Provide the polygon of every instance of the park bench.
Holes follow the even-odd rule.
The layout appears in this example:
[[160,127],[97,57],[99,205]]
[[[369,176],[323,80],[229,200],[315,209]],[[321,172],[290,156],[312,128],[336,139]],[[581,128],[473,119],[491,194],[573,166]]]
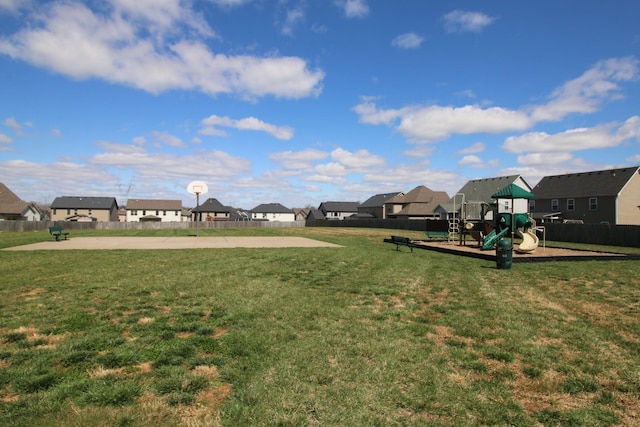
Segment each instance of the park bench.
[[417,244],[413,242],[411,238],[400,236],[391,236],[390,240],[385,239],[385,242],[388,242],[396,245],[396,250],[400,250],[401,245],[402,246],[406,246],[410,248],[411,252],[413,252],[413,248],[418,246],[417,245]]
[[425,232],[427,236],[430,240],[435,239],[445,239],[445,240],[449,238],[449,231],[448,231],[427,230]]
[[48,228],[51,235],[55,238],[56,241],[59,241],[62,237],[62,239],[67,240],[67,236],[69,235],[69,232],[63,231],[63,227],[59,226],[53,226]]

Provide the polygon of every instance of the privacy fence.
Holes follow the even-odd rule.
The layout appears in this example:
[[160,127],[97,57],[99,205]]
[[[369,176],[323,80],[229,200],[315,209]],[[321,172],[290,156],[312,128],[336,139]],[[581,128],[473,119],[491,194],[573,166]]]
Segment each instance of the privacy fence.
[[[545,240],[556,241],[619,246],[640,247],[640,226],[595,224],[578,224],[546,223],[543,226]],[[380,228],[395,230],[402,230],[425,231],[428,223],[423,220],[371,219],[359,219],[357,220],[326,220],[279,222],[263,221],[223,221],[199,222],[197,225],[200,229],[254,227],[282,228],[301,227],[347,227]],[[196,222],[112,222],[18,221],[0,221],[0,232],[19,231],[42,231],[53,225],[62,226],[68,230],[95,229],[112,229],[116,230],[133,229],[195,229]],[[435,230],[446,229],[446,221],[429,220],[429,229]],[[538,236],[543,237],[541,231]]]

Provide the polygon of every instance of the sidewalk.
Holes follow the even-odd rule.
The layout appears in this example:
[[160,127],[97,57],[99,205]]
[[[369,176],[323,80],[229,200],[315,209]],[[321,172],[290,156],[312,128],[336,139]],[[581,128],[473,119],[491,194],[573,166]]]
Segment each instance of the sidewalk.
[[285,248],[289,247],[306,248],[331,247],[337,248],[341,246],[312,239],[299,237],[202,237],[190,236],[192,237],[81,237],[58,241],[49,241],[3,249],[10,251],[55,250],[94,250],[139,249],[153,250],[162,249],[244,248]]

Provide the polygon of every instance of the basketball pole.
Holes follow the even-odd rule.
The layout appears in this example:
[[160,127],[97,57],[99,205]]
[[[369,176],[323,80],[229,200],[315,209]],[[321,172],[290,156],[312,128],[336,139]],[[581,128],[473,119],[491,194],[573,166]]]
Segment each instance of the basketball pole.
[[197,203],[197,207],[196,212],[197,210],[196,219],[196,237],[200,236],[199,235],[199,221],[198,216],[202,214],[200,213],[199,208],[199,192],[196,192]]

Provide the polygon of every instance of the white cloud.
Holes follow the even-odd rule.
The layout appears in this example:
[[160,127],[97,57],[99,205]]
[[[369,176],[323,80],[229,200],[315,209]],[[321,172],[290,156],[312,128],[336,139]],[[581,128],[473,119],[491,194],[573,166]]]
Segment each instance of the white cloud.
[[240,6],[247,3],[251,2],[253,0],[208,0],[215,4],[222,7],[233,7]]
[[337,148],[331,152],[331,158],[336,162],[338,162],[348,168],[352,172],[360,172],[366,170],[367,168],[374,167],[384,166],[385,160],[383,157],[373,154],[364,149],[359,150],[355,152],[350,152],[341,148]]
[[0,13],[4,11],[11,13],[17,13],[20,9],[28,7],[32,2],[32,0],[0,0]]
[[155,141],[160,142],[168,146],[175,147],[184,147],[185,145],[183,141],[179,138],[166,132],[153,131],[152,136],[154,137]]
[[296,152],[290,151],[273,153],[268,157],[280,163],[283,168],[287,170],[309,170],[315,162],[325,159],[330,153],[310,148]]
[[466,148],[459,150],[459,153],[464,155],[467,154],[472,154],[479,153],[483,152],[486,148],[486,144],[482,142],[477,142],[472,145]]
[[420,46],[424,40],[424,38],[412,32],[406,33],[398,36],[392,40],[391,45],[397,47],[404,49],[412,49],[420,47]]
[[281,33],[288,36],[292,36],[294,28],[301,22],[304,20],[305,16],[304,10],[300,7],[295,7],[297,8],[287,10],[285,19],[282,25],[281,29]]
[[202,19],[187,8],[187,4],[178,0],[152,1],[141,3],[119,0],[107,14],[100,14],[77,2],[54,2],[44,6],[38,14],[31,16],[30,24],[8,38],[0,38],[0,52],[20,60],[78,79],[98,78],[114,83],[127,85],[153,93],[159,93],[172,89],[197,90],[212,96],[220,94],[233,94],[249,100],[269,95],[286,98],[302,98],[319,94],[324,74],[321,70],[309,70],[305,61],[296,57],[231,56],[210,51],[201,39],[215,35]]
[[460,165],[464,165],[482,163],[482,159],[479,157],[475,155],[467,155],[458,161],[459,166]]
[[217,127],[227,127],[242,130],[249,130],[266,132],[276,138],[283,140],[289,140],[294,136],[294,132],[293,128],[286,126],[278,126],[267,123],[254,117],[250,117],[237,120],[227,117],[223,117],[215,115],[211,115],[200,122],[204,127],[198,132],[204,135],[223,136],[227,134]]
[[474,12],[458,10],[451,11],[453,12],[448,13],[443,16],[445,30],[450,33],[475,32],[480,32],[495,20],[494,18],[479,12]]
[[89,164],[122,169],[130,169],[136,176],[140,176],[147,180],[156,180],[163,182],[190,179],[198,179],[210,182],[221,180],[228,180],[243,174],[250,172],[250,162],[245,159],[233,156],[225,152],[215,150],[200,152],[196,154],[184,156],[164,153],[151,153],[139,146],[117,144],[106,142],[102,142],[98,145],[106,151],[95,155],[89,158]]
[[577,128],[554,134],[549,134],[545,132],[533,132],[518,136],[513,136],[506,139],[502,148],[511,153],[532,153],[571,152],[583,150],[613,147],[629,139],[640,139],[640,116],[633,116],[622,124],[610,123],[588,128]]
[[[599,62],[580,77],[570,81],[554,91],[547,104],[535,106],[524,106],[517,110],[499,107],[483,107],[479,105],[466,105],[461,107],[432,105],[426,106],[414,105],[393,109],[382,109],[377,106],[375,98],[363,97],[361,103],[353,107],[361,123],[376,125],[384,124],[395,129],[414,143],[429,143],[446,139],[455,134],[465,134],[484,133],[495,134],[528,130],[540,121],[557,121],[572,113],[589,113],[598,109],[606,102],[620,98],[620,89],[616,82],[635,80],[639,74],[638,60],[632,57],[611,59]],[[626,124],[620,131],[619,137],[626,132],[636,135],[634,120]],[[512,147],[517,138],[505,146]],[[531,134],[527,138],[534,138],[536,134]],[[540,138],[547,139],[542,134]]]
[[452,133],[462,134],[485,133],[500,133],[527,129],[531,126],[531,122],[527,115],[521,112],[497,107],[487,108],[482,108],[476,105],[469,105],[462,107],[446,107],[434,106],[418,108],[404,114],[397,128],[400,133],[417,142],[432,142],[442,140],[450,137]]
[[11,117],[10,117],[6,119],[5,118],[4,125],[12,129],[14,133],[18,136],[24,136],[23,126],[19,123],[17,122],[15,118]]
[[540,153],[538,152],[520,156],[517,157],[518,164],[529,167],[534,166],[538,166],[559,165],[568,163],[569,161],[573,159],[573,155],[570,153]]
[[638,78],[639,70],[639,61],[631,56],[621,58],[613,58],[598,62],[581,76],[564,84],[552,92],[549,103],[532,108],[531,117],[536,121],[557,121],[572,113],[579,113],[584,114],[596,112],[601,105],[608,101],[621,97],[620,88],[615,82],[631,81]]
[[366,0],[336,0],[336,4],[343,9],[343,10],[347,18],[363,18],[369,14],[369,8],[368,4]]
[[52,130],[51,128],[51,133],[54,137],[58,138],[62,138],[63,137],[62,133],[59,129],[53,128]]

